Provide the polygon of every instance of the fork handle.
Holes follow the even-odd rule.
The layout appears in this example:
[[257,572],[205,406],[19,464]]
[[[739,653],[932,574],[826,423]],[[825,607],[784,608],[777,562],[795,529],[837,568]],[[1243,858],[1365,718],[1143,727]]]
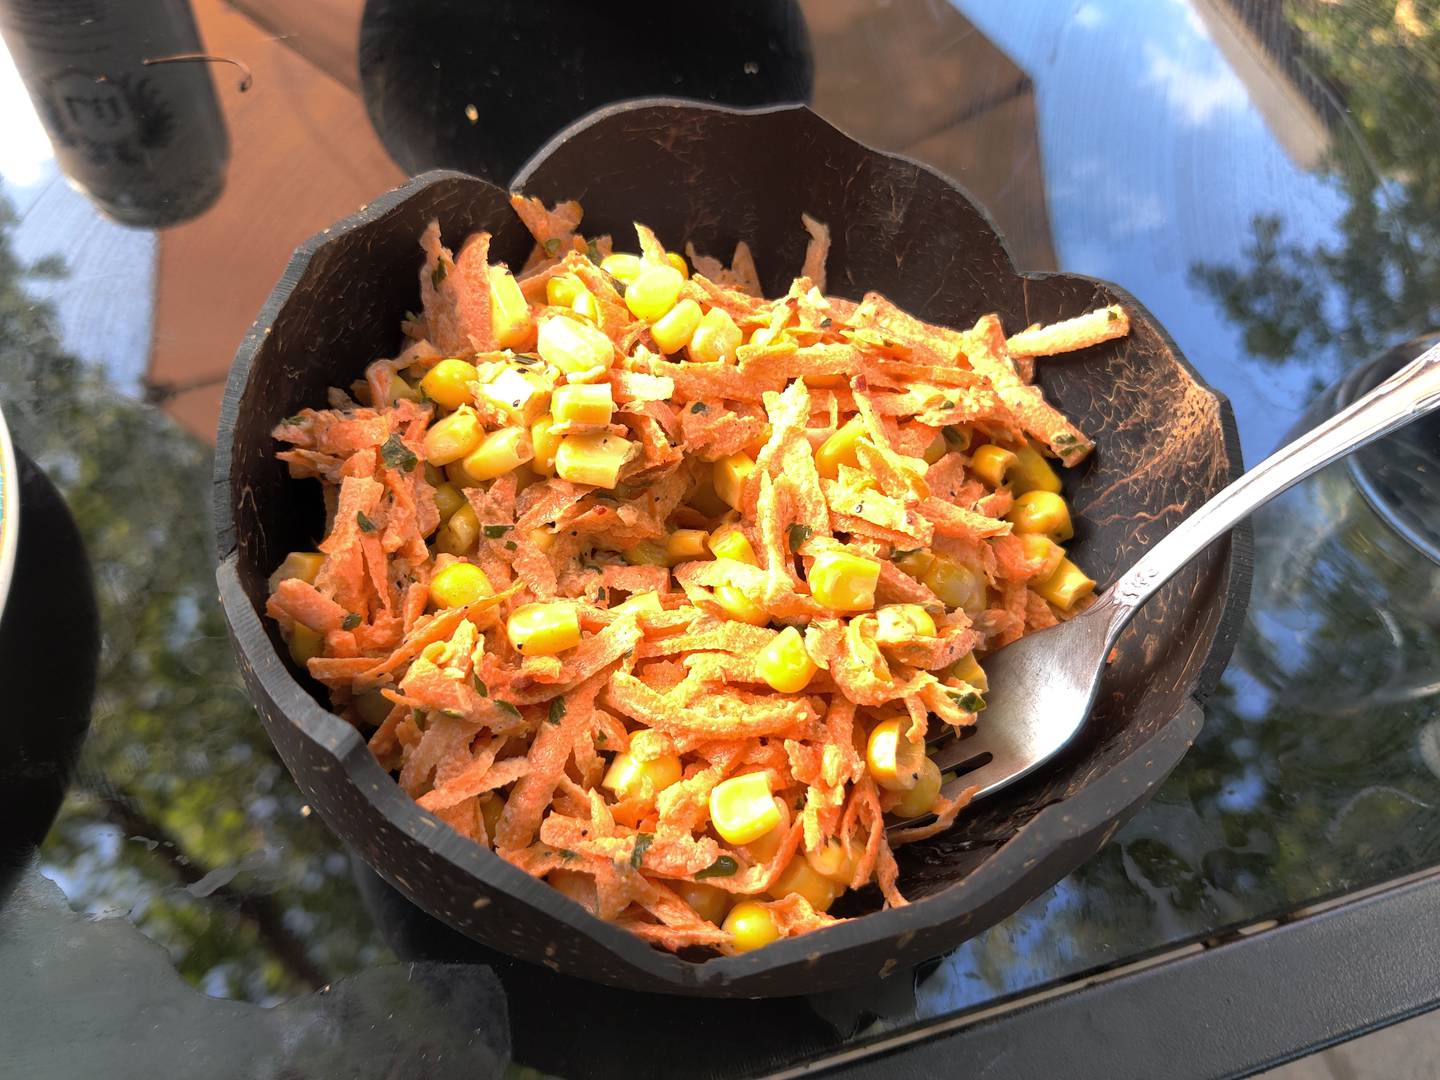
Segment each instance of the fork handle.
[[1111,609],[1111,638],[1116,637],[1130,617],[1170,578],[1245,517],[1298,482],[1341,457],[1440,407],[1440,344],[1430,348],[1345,409],[1283,447],[1216,494],[1145,553],[1138,562],[1104,593],[1098,602]]

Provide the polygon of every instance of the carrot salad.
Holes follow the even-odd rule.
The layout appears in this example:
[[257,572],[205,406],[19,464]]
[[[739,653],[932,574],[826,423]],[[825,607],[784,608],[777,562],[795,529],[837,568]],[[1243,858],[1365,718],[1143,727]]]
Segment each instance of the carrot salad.
[[271,579],[268,607],[297,662],[329,690],[333,708],[367,734],[372,752],[422,808],[593,912],[664,948],[742,952],[839,921],[828,910],[844,892],[874,885],[886,906],[904,905],[893,847],[948,830],[970,797],[962,779],[942,776],[926,752],[927,738],[975,723],[985,698],[984,654],[1082,608],[1095,584],[1064,553],[1072,522],[1054,466],[1078,463],[1093,446],[1031,383],[1034,359],[1126,335],[1127,315],[1117,306],[1008,337],[993,314],[964,331],[924,323],[873,292],[858,302],[825,295],[828,230],[810,218],[803,272],[782,297],[764,299],[750,249],[740,243],[728,266],[688,249],[688,260],[637,225],[639,254],[614,252],[610,238],[581,236],[581,206],[515,197],[512,204],[537,241],[528,262],[514,270],[489,261],[489,234],[474,234],[453,254],[433,222],[421,237],[420,310],[402,321],[403,350],[273,429],[292,477],[319,479],[328,523],[316,550],[290,553]]

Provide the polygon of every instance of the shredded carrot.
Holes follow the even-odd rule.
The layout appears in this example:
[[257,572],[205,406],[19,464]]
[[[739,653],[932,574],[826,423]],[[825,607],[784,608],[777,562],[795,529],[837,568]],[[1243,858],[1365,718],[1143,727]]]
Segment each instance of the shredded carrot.
[[[775,894],[787,870],[836,843],[849,851],[851,889],[874,884],[887,907],[906,904],[892,847],[946,832],[974,794],[937,795],[924,819],[887,833],[902,793],[878,786],[871,729],[893,719],[908,740],[984,722],[976,657],[1074,614],[1047,601],[1038,587],[1049,562],[1011,511],[1018,490],[976,463],[987,444],[1018,450],[1027,436],[1063,465],[1079,461],[1094,445],[1043,397],[1031,378],[1035,357],[1101,345],[1129,331],[1125,312],[1114,306],[1007,337],[995,315],[965,331],[922,322],[873,292],[858,303],[824,295],[831,232],[806,215],[803,271],[783,296],[766,300],[750,244],[739,242],[728,265],[683,245],[690,259],[678,299],[698,304],[721,344],[660,352],[661,333],[627,306],[627,286],[601,267],[613,241],[580,234],[581,206],[513,195],[511,205],[536,242],[516,276],[531,320],[497,324],[506,270],[490,262],[489,233],[468,236],[453,255],[433,221],[420,237],[419,312],[403,320],[401,348],[272,430],[292,478],[319,479],[327,521],[317,551],[292,553],[271,579],[267,610],[305,671],[329,690],[336,711],[367,728],[370,751],[417,803],[451,828],[660,948],[737,952],[736,937],[686,902],[693,884],[762,902],[783,938],[837,922],[798,893]],[[768,837],[729,843],[710,817],[722,784],[757,773],[783,814]],[[636,225],[641,272],[674,284],[674,257],[652,230]],[[460,399],[415,391],[445,357],[467,360]],[[559,390],[582,387],[593,416],[560,416]],[[550,305],[559,276],[594,302]],[[584,357],[558,355],[554,342],[582,340]],[[547,645],[521,648],[526,618]],[[605,472],[594,439],[620,449]],[[526,341],[496,338],[527,326]]]

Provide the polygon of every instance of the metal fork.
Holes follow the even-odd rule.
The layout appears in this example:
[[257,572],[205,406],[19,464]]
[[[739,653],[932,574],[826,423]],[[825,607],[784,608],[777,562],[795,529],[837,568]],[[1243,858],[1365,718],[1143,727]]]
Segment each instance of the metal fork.
[[1177,572],[1250,513],[1312,473],[1368,443],[1440,407],[1440,348],[1439,344],[1419,356],[1358,401],[1284,447],[1219,492],[1151,548],[1083,613],[1054,627],[1025,637],[997,652],[985,662],[992,692],[972,735],[943,737],[933,756],[942,771],[959,770],[961,774],[941,788],[948,797],[977,785],[976,799],[991,795],[1036,770],[1066,746],[1080,729],[1095,700],[1107,658],[1122,631],[1143,604]]

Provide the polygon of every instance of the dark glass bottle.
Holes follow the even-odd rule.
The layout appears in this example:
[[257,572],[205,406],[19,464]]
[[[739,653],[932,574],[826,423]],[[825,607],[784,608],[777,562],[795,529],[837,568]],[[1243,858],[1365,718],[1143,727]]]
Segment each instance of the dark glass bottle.
[[228,138],[207,65],[199,62],[152,63],[161,58],[198,54],[202,47],[188,0],[0,0],[0,31],[48,133],[61,171],[106,215],[129,226],[161,227],[192,219],[212,205],[222,190],[229,154]]

